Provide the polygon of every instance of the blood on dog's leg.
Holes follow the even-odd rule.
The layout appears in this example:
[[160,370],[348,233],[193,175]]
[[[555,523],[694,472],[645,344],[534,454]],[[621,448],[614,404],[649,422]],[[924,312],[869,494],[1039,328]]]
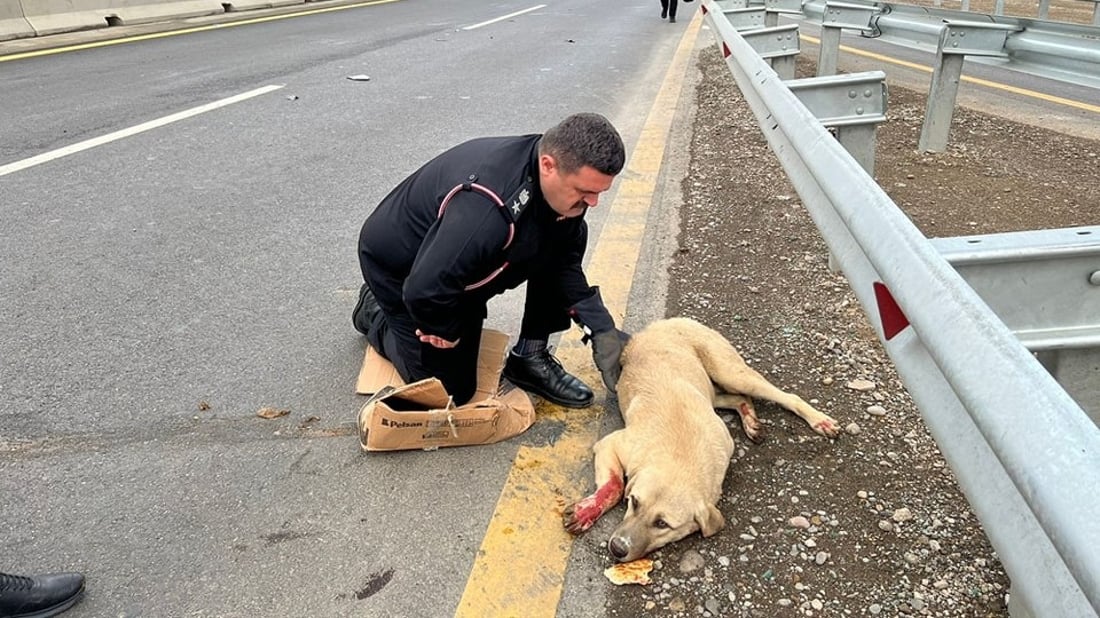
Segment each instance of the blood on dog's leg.
[[623,467],[617,455],[615,447],[621,430],[612,433],[601,440],[595,445],[595,474],[597,487],[595,492],[567,508],[563,514],[563,525],[569,533],[578,534],[589,530],[601,516],[621,501],[624,489],[624,476]]
[[759,442],[763,439],[762,428],[751,400],[743,395],[727,393],[717,393],[715,397],[714,407],[716,408],[736,410],[739,414],[745,434],[752,442]]

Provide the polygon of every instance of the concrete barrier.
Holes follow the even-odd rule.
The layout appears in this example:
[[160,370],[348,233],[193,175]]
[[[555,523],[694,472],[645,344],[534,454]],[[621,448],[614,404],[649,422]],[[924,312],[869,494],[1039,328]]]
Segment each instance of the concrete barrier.
[[34,36],[35,32],[29,22],[25,19],[22,6],[19,0],[0,0],[0,41]]
[[145,0],[22,0],[22,14],[37,36],[117,25],[129,25],[224,13],[226,9],[219,0],[175,0],[158,2]]

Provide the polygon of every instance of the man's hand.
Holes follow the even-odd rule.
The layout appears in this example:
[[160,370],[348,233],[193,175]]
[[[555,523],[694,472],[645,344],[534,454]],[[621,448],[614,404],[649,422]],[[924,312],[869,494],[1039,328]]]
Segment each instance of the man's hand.
[[452,342],[444,339],[438,336],[425,334],[424,332],[417,328],[416,333],[421,342],[430,344],[434,347],[444,349],[448,349],[456,347],[460,340],[456,340]]
[[630,338],[629,334],[617,329],[613,329],[591,335],[593,354],[593,359],[600,372],[606,387],[612,392],[616,392],[617,384],[622,371],[621,360],[622,352]]

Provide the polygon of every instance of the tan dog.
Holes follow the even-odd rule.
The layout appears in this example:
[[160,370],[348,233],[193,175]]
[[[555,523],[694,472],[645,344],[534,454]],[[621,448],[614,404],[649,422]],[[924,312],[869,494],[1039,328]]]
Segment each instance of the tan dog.
[[817,433],[834,438],[838,433],[837,423],[795,395],[780,390],[744,362],[732,345],[719,333],[691,319],[677,318],[657,321],[633,336],[623,354],[623,370],[617,390],[625,427],[602,438],[594,445],[596,492],[568,508],[563,515],[565,528],[575,534],[588,530],[600,516],[625,497],[628,511],[608,542],[609,552],[620,562],[632,561],[697,531],[709,537],[724,527],[726,521],[716,506],[734,447],[733,438],[714,408],[738,409],[746,435],[754,441],[760,440],[761,427],[749,396],[777,402],[806,421]]

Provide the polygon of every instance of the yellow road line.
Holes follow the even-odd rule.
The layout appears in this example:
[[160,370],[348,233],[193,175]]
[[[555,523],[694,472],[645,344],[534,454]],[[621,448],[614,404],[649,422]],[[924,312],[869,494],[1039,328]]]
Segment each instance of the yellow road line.
[[[1006,84],[963,75],[960,79],[965,82],[1007,92],[1096,113],[1100,113],[1100,106],[1064,98]],[[930,74],[934,71],[931,67],[843,45],[839,49],[845,52],[904,67],[925,72]],[[800,35],[801,39],[814,44],[820,44],[820,39],[806,35]]]
[[[604,407],[598,404],[586,410],[565,412],[550,405],[540,410],[542,421],[552,420],[564,423],[565,431],[552,446],[521,446],[502,490],[455,615],[462,618],[515,617],[531,618],[554,616],[561,596],[565,570],[573,539],[563,528],[561,514],[563,503],[581,498],[593,481],[581,476],[590,462]],[[604,302],[620,321],[626,308],[650,205],[653,201],[668,134],[701,21],[701,13],[697,13],[684,34],[649,113],[633,153],[621,177],[620,184],[586,270],[589,280],[600,285]],[[565,336],[556,354],[567,367],[591,367],[590,350],[581,345],[575,329]],[[593,369],[577,373],[590,384],[600,383]]]
[[24,52],[0,56],[0,62],[10,61],[70,52],[155,39],[253,24],[262,23],[311,15],[384,4],[400,1],[401,0],[371,0],[366,2],[321,8],[276,15],[272,15],[241,20],[146,34],[107,40],[77,44],[47,49]]

